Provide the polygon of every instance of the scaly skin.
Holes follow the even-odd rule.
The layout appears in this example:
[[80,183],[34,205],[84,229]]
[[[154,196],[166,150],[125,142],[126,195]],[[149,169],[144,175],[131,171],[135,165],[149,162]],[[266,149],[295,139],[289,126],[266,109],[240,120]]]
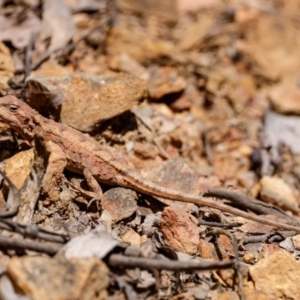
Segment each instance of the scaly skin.
[[183,193],[157,185],[140,177],[127,162],[125,158],[114,153],[112,149],[99,145],[93,138],[89,137],[82,133],[63,124],[57,123],[43,117],[25,103],[12,96],[0,97],[0,121],[7,124],[21,135],[27,141],[32,142],[35,135],[39,133],[43,135],[46,141],[51,141],[59,145],[66,155],[67,161],[67,168],[72,171],[82,173],[85,168],[100,182],[130,188],[142,193],[175,201],[186,202],[210,207],[239,216],[243,217],[250,220],[284,229],[295,231],[300,233],[300,227],[274,221],[254,215],[248,213],[215,201],[196,195]]

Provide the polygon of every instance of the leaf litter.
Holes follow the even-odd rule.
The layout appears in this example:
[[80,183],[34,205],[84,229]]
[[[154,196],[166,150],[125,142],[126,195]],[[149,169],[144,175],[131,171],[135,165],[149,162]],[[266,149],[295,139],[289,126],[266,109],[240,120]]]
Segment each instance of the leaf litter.
[[[274,1],[151,1],[51,1],[1,1],[0,26],[1,56],[0,91],[2,96],[9,94],[18,95],[43,115],[78,129],[95,138],[100,145],[113,147],[117,157],[121,153],[128,157],[125,164],[134,165],[142,176],[160,184],[184,192],[199,193],[277,221],[288,221],[299,226],[299,197],[300,159],[297,139],[300,105],[298,88],[299,68],[299,0],[282,2]],[[93,179],[64,170],[66,164],[57,145],[45,144],[42,136],[37,136],[34,150],[12,130],[0,124],[1,144],[0,236],[1,264],[0,292],[3,299],[69,299],[70,295],[77,299],[299,299],[300,289],[296,283],[299,276],[299,235],[256,223],[209,208],[157,199],[117,187],[100,186]],[[68,286],[64,285],[60,273],[69,277]],[[36,277],[37,270],[45,276]]]

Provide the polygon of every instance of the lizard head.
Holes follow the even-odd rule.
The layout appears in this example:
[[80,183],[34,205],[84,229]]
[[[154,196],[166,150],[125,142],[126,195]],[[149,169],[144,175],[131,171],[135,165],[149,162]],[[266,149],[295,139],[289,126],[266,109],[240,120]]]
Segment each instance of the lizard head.
[[13,129],[19,133],[24,139],[32,139],[34,135],[33,131],[35,126],[34,116],[38,113],[22,101],[11,95],[9,95],[4,97],[0,98],[0,122],[6,123],[8,125]]

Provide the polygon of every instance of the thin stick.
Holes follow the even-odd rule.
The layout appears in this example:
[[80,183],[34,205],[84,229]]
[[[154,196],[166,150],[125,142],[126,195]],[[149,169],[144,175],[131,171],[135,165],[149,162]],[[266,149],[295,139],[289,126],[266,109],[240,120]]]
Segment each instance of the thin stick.
[[118,254],[112,254],[108,260],[109,264],[113,266],[124,267],[129,267],[134,268],[138,267],[149,270],[157,269],[158,270],[184,271],[200,270],[205,270],[222,269],[232,268],[234,262],[229,261],[227,262],[211,262],[203,261],[199,262],[193,261],[188,261],[183,262],[171,260],[165,260],[151,259],[136,257],[130,257]]

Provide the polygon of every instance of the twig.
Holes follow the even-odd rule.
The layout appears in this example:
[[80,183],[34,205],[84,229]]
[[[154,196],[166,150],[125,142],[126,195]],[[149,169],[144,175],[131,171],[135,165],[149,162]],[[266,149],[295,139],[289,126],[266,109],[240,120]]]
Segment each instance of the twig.
[[205,197],[212,197],[221,198],[229,200],[234,203],[249,209],[254,212],[260,214],[266,214],[264,215],[272,214],[282,218],[288,219],[295,225],[299,225],[299,221],[298,221],[287,214],[277,207],[263,202],[255,199],[240,192],[219,188],[214,188],[207,191],[202,195]]
[[242,300],[246,300],[243,287],[243,280],[241,270],[241,266],[239,260],[238,246],[237,243],[235,236],[231,233],[222,229],[215,229],[211,231],[206,235],[217,235],[221,234],[225,235],[229,237],[232,243],[234,256],[235,256],[235,262],[234,264],[236,272],[238,279],[238,281],[239,293]]
[[55,255],[62,247],[62,245],[53,244],[42,242],[33,241],[29,241],[21,239],[12,238],[8,237],[0,236],[0,247],[1,249],[6,248],[18,250],[30,250],[38,252],[45,253],[49,255]]
[[171,260],[164,260],[152,259],[136,257],[130,257],[118,254],[113,254],[108,258],[108,263],[113,266],[124,267],[129,267],[134,268],[138,267],[149,270],[154,270],[152,269],[160,270],[183,271],[202,270],[225,269],[233,267],[234,262],[229,261],[227,262],[209,262],[205,261],[197,262],[193,261],[187,262],[188,261],[183,262]]
[[281,241],[288,237],[294,236],[297,233],[293,231],[278,231],[276,232],[270,233],[257,236],[246,236],[244,239],[243,243],[246,244],[251,243],[266,242],[266,241],[270,242]]
[[241,225],[238,223],[232,223],[224,224],[216,222],[203,221],[199,221],[198,224],[199,225],[203,225],[207,226],[216,227],[228,228],[237,227]]
[[0,229],[2,229],[15,232],[24,236],[25,237],[36,238],[45,240],[51,242],[60,243],[64,244],[70,239],[69,236],[65,235],[58,234],[54,232],[47,231],[33,224],[29,225],[22,225],[17,223],[10,220],[0,218]]
[[[44,62],[52,55],[61,51],[70,51],[74,50],[78,43],[85,39],[91,34],[95,31],[106,25],[108,25],[108,26],[112,23],[112,19],[110,18],[105,21],[98,25],[97,25],[85,34],[81,36],[78,40],[68,45],[59,48],[54,50],[47,53],[42,57],[32,66],[31,65],[30,71],[33,71],[39,68],[42,64]],[[15,74],[21,74],[25,72],[25,70],[24,69],[20,69],[15,71]]]

